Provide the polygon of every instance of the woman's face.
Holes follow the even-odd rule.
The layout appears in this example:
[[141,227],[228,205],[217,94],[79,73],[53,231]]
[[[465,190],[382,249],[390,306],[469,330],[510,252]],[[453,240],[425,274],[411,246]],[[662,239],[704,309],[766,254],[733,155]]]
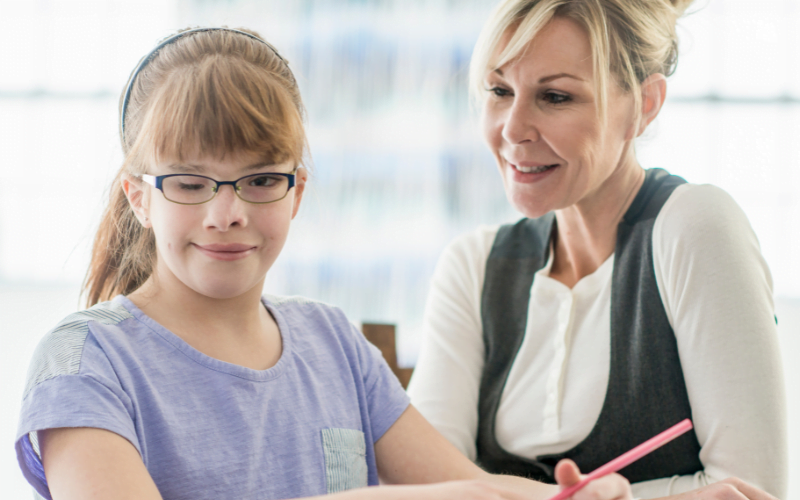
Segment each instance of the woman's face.
[[[277,258],[285,242],[291,221],[298,209],[305,183],[306,171],[302,168],[297,171],[297,183],[282,200],[265,204],[251,204],[239,198],[230,185],[221,186],[213,200],[197,205],[182,205],[168,201],[160,191],[149,185],[143,185],[144,192],[142,212],[144,224],[152,226],[155,236],[157,251],[156,273],[160,283],[180,283],[205,296],[215,298],[233,298],[262,285],[266,274]],[[201,157],[182,162],[164,161],[153,167],[149,173],[156,176],[177,173],[189,173],[203,175],[218,180],[232,181],[251,174],[271,172],[291,173],[291,164],[268,165],[255,154],[228,155],[223,159]]]
[[550,211],[568,207],[590,198],[617,169],[630,167],[629,145],[634,136],[633,97],[611,81],[608,93],[608,121],[604,128],[597,113],[591,46],[587,34],[580,25],[566,18],[555,18],[537,34],[520,57],[485,76],[485,84],[489,93],[483,109],[482,124],[484,136],[497,161],[509,201],[527,217],[538,217]]

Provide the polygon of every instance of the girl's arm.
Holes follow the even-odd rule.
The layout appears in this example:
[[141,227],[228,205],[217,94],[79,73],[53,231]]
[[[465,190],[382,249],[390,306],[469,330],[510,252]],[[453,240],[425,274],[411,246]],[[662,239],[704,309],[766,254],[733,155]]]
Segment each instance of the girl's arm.
[[[412,498],[416,500],[520,500],[547,497],[558,488],[511,476],[492,476],[482,471],[463,456],[428,424],[413,407],[409,408],[376,444],[376,454],[382,479],[388,482],[412,482],[429,483],[436,480],[449,482],[416,486],[390,486],[352,490],[327,497],[333,500],[396,500]],[[116,433],[92,428],[59,428],[40,432],[39,439],[45,470],[54,500],[129,500],[163,500],[134,446]],[[692,492],[677,496],[675,500],[776,500],[767,494],[739,480],[729,479]],[[630,498],[629,488],[622,477],[614,475],[596,481],[573,496],[577,500]],[[579,480],[575,469],[561,463],[556,476],[565,486]]]
[[[494,476],[484,472],[466,458],[435,430],[413,407],[409,407],[376,444],[377,464],[382,480],[391,484],[412,484],[416,486],[388,486],[356,489],[325,497],[340,500],[398,500],[403,499],[426,500],[523,500],[545,499],[558,491],[558,487],[511,476]],[[163,500],[134,446],[124,438],[109,431],[92,428],[59,428],[40,432],[40,445],[44,468],[51,494],[55,500]],[[630,487],[621,476],[612,475],[593,482],[574,496],[575,500],[631,500]],[[561,464],[556,477],[566,486],[580,480],[575,465]]]
[[123,437],[110,431],[94,428],[57,428],[39,432],[39,441],[43,464],[50,491],[55,500],[163,500],[135,447]]
[[[113,432],[94,428],[58,428],[40,432],[39,437],[41,453],[50,491],[54,500],[163,500],[161,495],[143,463],[137,450],[130,442]],[[399,500],[403,499],[426,500],[526,500],[520,496],[485,482],[473,481],[459,481],[442,484],[418,486],[390,486],[375,488],[361,488],[323,497],[313,497],[318,500]]]
[[[496,486],[530,500],[549,498],[560,490],[559,486],[549,485],[518,477],[493,475],[482,470],[462,454],[433,427],[411,404],[395,423],[375,444],[378,471],[382,481],[389,484],[423,484],[450,481],[467,480]],[[619,474],[613,474],[592,482],[573,496],[574,500],[619,500],[632,498],[629,483]],[[580,481],[579,471],[572,461],[562,461],[557,468],[556,478],[563,487]]]

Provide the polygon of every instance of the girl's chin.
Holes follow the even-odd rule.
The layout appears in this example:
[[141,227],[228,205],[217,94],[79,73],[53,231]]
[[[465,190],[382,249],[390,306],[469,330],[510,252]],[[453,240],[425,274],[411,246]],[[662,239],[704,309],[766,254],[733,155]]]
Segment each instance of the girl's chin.
[[197,281],[188,286],[197,293],[211,299],[224,300],[236,298],[246,294],[258,285],[258,283],[249,283],[245,284],[241,281],[235,283],[226,281],[206,281],[198,283]]

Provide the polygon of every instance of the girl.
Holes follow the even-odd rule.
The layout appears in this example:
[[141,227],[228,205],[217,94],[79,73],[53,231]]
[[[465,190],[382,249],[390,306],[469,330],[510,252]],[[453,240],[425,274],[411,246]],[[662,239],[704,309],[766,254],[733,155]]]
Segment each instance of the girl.
[[[260,296],[266,274],[278,256],[300,204],[307,180],[303,108],[293,73],[274,48],[253,33],[223,28],[186,30],[167,39],[143,59],[131,76],[121,101],[121,133],[125,162],[111,189],[111,199],[97,235],[86,285],[89,309],[69,316],[43,339],[34,356],[25,393],[16,449],[23,472],[39,494],[48,499],[249,499],[305,497],[339,492],[339,498],[546,498],[559,488],[519,478],[488,475],[465,458],[430,426],[412,406],[382,358],[337,309],[307,299]],[[575,499],[631,499],[629,485],[620,475],[600,479],[576,495]],[[562,487],[580,480],[575,464],[564,462],[556,475]],[[379,483],[379,479],[388,484],[417,484],[453,481],[438,485],[354,489]]]

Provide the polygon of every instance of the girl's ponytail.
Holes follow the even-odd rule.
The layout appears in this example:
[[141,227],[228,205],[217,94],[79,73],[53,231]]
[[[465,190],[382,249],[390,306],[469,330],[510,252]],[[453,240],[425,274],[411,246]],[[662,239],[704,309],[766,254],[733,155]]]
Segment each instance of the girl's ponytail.
[[139,288],[151,275],[155,258],[155,240],[151,229],[144,228],[136,218],[122,189],[121,182],[123,173],[121,170],[111,187],[110,200],[101,220],[94,242],[90,264],[83,287],[83,293],[86,299],[86,306],[90,307],[99,302],[109,300],[118,294],[128,294]]

